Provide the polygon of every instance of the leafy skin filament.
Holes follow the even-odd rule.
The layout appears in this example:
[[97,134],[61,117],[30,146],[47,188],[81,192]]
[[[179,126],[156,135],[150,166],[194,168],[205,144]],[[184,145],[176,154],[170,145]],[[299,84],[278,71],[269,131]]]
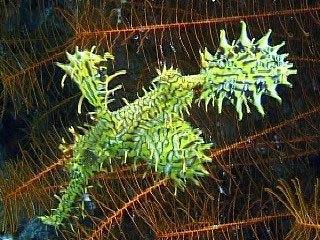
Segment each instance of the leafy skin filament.
[[[213,144],[204,142],[199,129],[191,126],[183,117],[183,113],[188,110],[193,101],[198,102],[204,101],[207,110],[209,103],[218,106],[218,112],[222,113],[223,101],[228,101],[234,105],[240,121],[243,117],[243,104],[247,113],[251,112],[250,105],[254,106],[261,115],[265,115],[261,102],[262,95],[267,95],[281,102],[281,98],[276,91],[277,85],[293,86],[287,80],[288,75],[296,74],[296,69],[291,69],[293,64],[283,60],[289,55],[276,53],[285,43],[269,47],[268,40],[271,30],[257,41],[249,39],[247,35],[246,24],[241,20],[242,29],[239,39],[229,44],[224,29],[220,33],[220,42],[218,51],[213,55],[205,48],[204,52],[200,51],[201,63],[199,74],[193,75],[182,75],[178,69],[170,68],[156,69],[158,76],[152,80],[153,88],[143,96],[130,103],[125,99],[127,105],[113,112],[107,107],[112,100],[109,95],[120,88],[119,86],[109,90],[109,83],[117,76],[125,74],[124,70],[118,71],[112,75],[104,74],[107,70],[103,63],[114,58],[110,53],[106,53],[102,56],[94,53],[94,49],[81,51],[77,47],[74,54],[67,53],[68,64],[57,63],[66,73],[62,80],[62,87],[67,75],[77,84],[82,94],[78,106],[78,112],[81,112],[81,105],[84,98],[95,107],[95,123],[82,134],[76,133],[74,129],[71,130],[74,136],[74,143],[69,145],[65,144],[61,147],[63,152],[73,151],[73,158],[67,165],[71,179],[62,196],[58,198],[60,202],[57,208],[53,210],[52,215],[39,217],[44,223],[58,227],[65,219],[69,217],[76,199],[83,195],[88,179],[107,166],[112,172],[112,161],[116,160],[122,163],[130,163],[135,169],[138,162],[142,161],[148,164],[148,171],[157,172],[158,178],[163,177],[172,180],[176,188],[184,189],[189,180],[199,185],[198,177],[208,176],[209,172],[204,168],[204,163],[211,162],[211,158],[207,155]],[[200,86],[201,92],[199,99],[194,99],[193,89]]]

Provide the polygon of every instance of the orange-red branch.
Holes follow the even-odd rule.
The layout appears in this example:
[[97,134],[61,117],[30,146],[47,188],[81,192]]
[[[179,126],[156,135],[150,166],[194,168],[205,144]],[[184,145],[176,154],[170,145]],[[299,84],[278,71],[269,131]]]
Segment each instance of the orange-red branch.
[[95,36],[100,35],[111,35],[116,34],[131,33],[137,31],[151,31],[176,28],[182,28],[191,27],[208,24],[219,23],[233,22],[237,22],[241,20],[248,19],[269,17],[285,15],[291,15],[312,12],[320,11],[320,6],[315,7],[295,9],[290,9],[279,11],[247,15],[232,16],[217,18],[213,18],[202,20],[190,22],[181,22],[175,23],[161,24],[142,26],[120,29],[115,29],[103,31],[82,31],[82,30],[77,33],[77,37],[82,36],[82,37],[91,35]]

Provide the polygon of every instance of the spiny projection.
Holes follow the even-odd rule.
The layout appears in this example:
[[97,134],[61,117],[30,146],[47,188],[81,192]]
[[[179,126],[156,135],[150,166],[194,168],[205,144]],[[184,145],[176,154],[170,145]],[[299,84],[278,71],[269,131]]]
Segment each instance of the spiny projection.
[[[275,46],[269,46],[268,41],[271,30],[257,41],[249,39],[247,35],[246,24],[241,20],[242,28],[240,37],[229,45],[224,29],[220,33],[220,44],[217,52],[213,55],[209,53],[207,49],[200,53],[201,59],[201,66],[199,74],[183,76],[179,70],[173,68],[167,69],[165,65],[162,70],[157,69],[158,76],[152,80],[152,87],[141,97],[130,103],[125,99],[126,106],[114,111],[109,110],[108,104],[113,100],[110,94],[119,89],[120,85],[110,90],[109,83],[117,76],[125,74],[124,70],[118,71],[111,75],[107,75],[107,67],[102,64],[115,58],[109,53],[102,55],[94,54],[94,49],[81,51],[77,47],[74,54],[67,53],[68,64],[57,63],[66,73],[62,81],[62,86],[68,75],[77,84],[82,94],[78,106],[78,112],[81,112],[81,105],[84,98],[96,109],[92,114],[95,123],[85,129],[81,127],[81,134],[71,128],[74,138],[74,144],[64,144],[60,147],[64,153],[72,152],[74,157],[66,164],[71,177],[68,187],[64,189],[62,197],[56,196],[60,201],[58,207],[52,211],[52,215],[40,217],[44,223],[58,227],[66,219],[70,216],[76,201],[84,193],[87,182],[95,173],[107,169],[112,172],[113,161],[118,161],[123,164],[132,164],[134,168],[141,161],[147,163],[146,174],[151,171],[155,172],[158,176],[172,180],[176,188],[185,188],[188,179],[199,185],[198,177],[204,177],[210,173],[205,169],[204,163],[211,162],[211,158],[207,155],[212,145],[204,141],[198,128],[194,128],[184,120],[184,112],[189,113],[188,109],[193,102],[200,102],[204,100],[206,108],[210,102],[213,106],[217,103],[219,114],[222,110],[223,102],[228,101],[234,105],[240,121],[243,117],[243,104],[250,113],[250,104],[254,106],[260,114],[265,115],[261,102],[261,95],[267,95],[280,101],[282,101],[275,88],[280,84],[292,87],[287,80],[288,75],[296,74],[296,70],[292,68],[293,64],[285,60],[288,54],[278,54],[278,50],[283,46],[284,42]],[[201,89],[200,97],[195,100],[194,91],[195,87]]]

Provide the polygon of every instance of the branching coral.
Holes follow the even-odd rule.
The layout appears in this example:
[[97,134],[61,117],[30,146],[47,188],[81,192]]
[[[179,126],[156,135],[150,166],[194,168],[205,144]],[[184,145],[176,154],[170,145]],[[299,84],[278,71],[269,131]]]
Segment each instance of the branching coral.
[[[241,22],[242,28],[240,38],[229,45],[222,29],[220,36],[220,47],[214,55],[210,54],[207,49],[200,53],[201,59],[201,68],[199,74],[191,75],[182,75],[179,70],[174,68],[157,70],[158,76],[152,80],[152,88],[141,97],[131,103],[124,99],[127,105],[115,111],[111,111],[107,106],[112,100],[109,95],[121,87],[110,89],[109,84],[116,76],[125,74],[125,71],[119,71],[109,76],[104,63],[114,57],[107,52],[102,56],[94,53],[94,47],[89,51],[76,49],[74,54],[66,53],[70,63],[66,64],[57,63],[78,86],[82,94],[77,108],[80,113],[82,100],[85,99],[96,108],[92,115],[95,123],[87,129],[82,129],[82,134],[77,133],[73,128],[71,130],[74,136],[74,143],[70,145],[66,144],[62,147],[63,152],[73,152],[72,160],[67,164],[71,177],[69,184],[61,198],[57,196],[60,201],[59,206],[53,212],[52,216],[40,217],[47,224],[58,226],[70,215],[76,198],[83,194],[85,185],[90,177],[105,168],[112,170],[112,160],[135,165],[140,161],[147,162],[148,170],[156,172],[159,178],[164,177],[173,181],[176,188],[185,188],[188,180],[198,184],[197,178],[209,175],[203,164],[212,160],[206,155],[212,144],[204,142],[199,129],[193,127],[184,120],[184,112],[188,113],[188,108],[194,102],[205,101],[206,107],[211,102],[217,105],[220,113],[225,99],[235,106],[241,121],[243,117],[242,105],[246,105],[246,111],[250,112],[249,104],[254,105],[258,112],[264,115],[261,99],[262,94],[282,101],[276,91],[277,84],[292,86],[287,80],[288,76],[297,73],[292,69],[292,64],[284,60],[288,55],[276,53],[284,43],[274,46],[269,46],[268,41],[271,30],[258,41],[248,39],[245,22]],[[198,99],[194,99],[194,89],[199,87],[202,93]]]

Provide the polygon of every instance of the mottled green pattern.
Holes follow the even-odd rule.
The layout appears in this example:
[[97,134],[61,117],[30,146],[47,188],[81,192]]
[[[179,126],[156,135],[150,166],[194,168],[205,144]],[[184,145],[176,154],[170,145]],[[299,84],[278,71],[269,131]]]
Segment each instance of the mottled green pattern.
[[[158,76],[152,80],[152,88],[133,102],[129,103],[124,99],[127,105],[115,111],[110,111],[108,105],[112,100],[109,95],[121,87],[109,88],[109,82],[117,76],[125,73],[125,71],[119,71],[110,76],[101,74],[107,68],[102,66],[106,61],[114,57],[108,53],[102,56],[93,53],[94,48],[89,51],[81,51],[77,48],[74,55],[67,53],[69,64],[57,64],[77,83],[82,94],[77,110],[81,113],[81,103],[84,98],[95,107],[94,117],[95,123],[81,134],[76,133],[72,127],[71,131],[74,135],[74,143],[70,145],[64,144],[61,149],[65,152],[72,150],[73,156],[67,166],[70,173],[71,179],[61,198],[57,196],[60,202],[58,208],[54,209],[51,216],[39,217],[47,224],[58,226],[70,215],[74,203],[83,193],[88,179],[103,168],[112,171],[112,161],[131,164],[136,167],[138,160],[148,164],[148,171],[156,172],[159,177],[165,177],[171,179],[176,187],[185,188],[188,180],[198,184],[198,177],[209,175],[203,164],[212,160],[206,155],[213,145],[204,142],[199,129],[193,127],[183,119],[183,114],[187,112],[192,102],[204,100],[206,108],[210,102],[217,103],[219,112],[222,111],[223,101],[227,100],[234,104],[240,120],[243,116],[242,106],[245,105],[248,113],[252,103],[263,116],[264,112],[261,103],[261,95],[266,94],[281,101],[275,89],[278,84],[291,85],[287,80],[288,75],[295,74],[296,70],[291,70],[292,64],[285,61],[286,54],[277,55],[277,51],[283,44],[272,47],[268,45],[268,40],[271,30],[257,42],[247,39],[246,26],[242,21],[242,32],[240,38],[229,45],[225,37],[225,32],[221,30],[219,50],[213,56],[206,50],[201,54],[201,65],[200,74],[184,76],[176,69],[165,67],[161,70],[157,70]],[[196,86],[202,90],[199,99],[194,99],[193,91]]]
[[261,102],[261,95],[267,95],[281,102],[281,98],[277,94],[276,89],[277,85],[282,84],[291,87],[292,85],[287,80],[288,75],[296,74],[296,70],[290,68],[294,65],[284,60],[289,54],[278,54],[277,52],[284,44],[284,42],[275,46],[268,46],[268,40],[272,30],[269,30],[267,34],[257,41],[248,39],[245,22],[242,22],[242,31],[239,39],[230,45],[227,41],[224,29],[220,33],[220,46],[214,57],[206,50],[201,56],[202,68],[200,73],[206,76],[204,83],[200,100],[205,100],[207,106],[210,100],[213,105],[217,102],[219,114],[221,113],[223,102],[227,98],[230,102],[235,105],[240,121],[243,116],[243,105],[245,105],[247,114],[251,111],[248,102],[255,106],[257,110],[261,115],[265,115]]

